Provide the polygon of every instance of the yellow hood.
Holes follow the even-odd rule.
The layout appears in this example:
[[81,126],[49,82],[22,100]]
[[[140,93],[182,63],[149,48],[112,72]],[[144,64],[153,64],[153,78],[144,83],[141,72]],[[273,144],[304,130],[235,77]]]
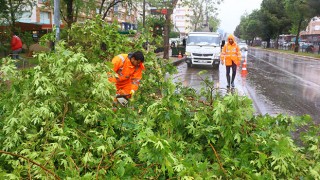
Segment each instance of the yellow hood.
[[235,42],[235,38],[231,33],[228,37],[228,41],[230,39],[234,40],[232,41]]

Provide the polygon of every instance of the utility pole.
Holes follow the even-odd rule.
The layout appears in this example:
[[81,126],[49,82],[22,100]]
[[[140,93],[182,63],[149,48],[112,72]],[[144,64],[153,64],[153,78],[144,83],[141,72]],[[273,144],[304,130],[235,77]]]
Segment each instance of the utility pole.
[[56,37],[55,41],[56,39],[55,43],[57,43],[60,39],[60,0],[54,0],[54,26],[56,29]]

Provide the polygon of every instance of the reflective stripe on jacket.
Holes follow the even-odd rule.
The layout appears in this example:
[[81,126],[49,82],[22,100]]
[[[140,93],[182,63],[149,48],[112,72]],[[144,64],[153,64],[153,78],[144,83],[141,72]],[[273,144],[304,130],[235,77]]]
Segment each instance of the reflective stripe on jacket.
[[117,83],[116,84],[117,94],[130,94],[131,89],[132,90],[137,90],[140,83],[140,81],[142,77],[142,70],[146,69],[145,68],[142,62],[139,67],[137,67],[133,66],[129,58],[130,58],[128,54],[121,54],[116,56],[112,59],[113,69],[113,71],[116,72],[116,77],[109,78],[109,81]]

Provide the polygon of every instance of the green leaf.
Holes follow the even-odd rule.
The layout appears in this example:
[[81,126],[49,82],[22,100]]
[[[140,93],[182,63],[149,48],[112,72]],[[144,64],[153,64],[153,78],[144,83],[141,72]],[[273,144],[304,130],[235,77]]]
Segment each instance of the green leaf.
[[92,153],[91,152],[87,152],[83,158],[82,159],[83,163],[86,164],[91,161],[92,161]]
[[160,146],[161,149],[164,149],[164,147],[161,141],[157,141],[154,145],[158,150]]

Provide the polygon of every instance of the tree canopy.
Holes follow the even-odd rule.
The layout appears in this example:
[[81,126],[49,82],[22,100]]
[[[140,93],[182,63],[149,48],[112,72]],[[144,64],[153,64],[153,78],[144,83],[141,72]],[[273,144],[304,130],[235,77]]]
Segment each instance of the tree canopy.
[[192,24],[192,27],[188,27],[193,31],[198,31],[202,29],[211,25],[214,30],[219,23],[218,19],[216,17],[219,4],[223,2],[223,0],[183,0],[183,3],[192,11],[192,15],[188,15],[190,19],[190,23]]
[[[298,37],[300,33],[300,31],[306,27],[310,21],[312,17],[319,15],[319,11],[320,5],[319,1],[313,0],[263,0],[261,4],[260,9],[255,11],[248,15],[244,15],[241,19],[240,23],[237,27],[235,34],[238,34],[242,39],[251,40],[255,37],[259,37],[263,40],[268,42],[267,47],[269,47],[271,39],[278,39],[279,35],[284,34],[294,34]],[[250,31],[255,28],[258,31]],[[298,40],[300,38],[295,38]],[[300,46],[296,46],[297,48]]]

